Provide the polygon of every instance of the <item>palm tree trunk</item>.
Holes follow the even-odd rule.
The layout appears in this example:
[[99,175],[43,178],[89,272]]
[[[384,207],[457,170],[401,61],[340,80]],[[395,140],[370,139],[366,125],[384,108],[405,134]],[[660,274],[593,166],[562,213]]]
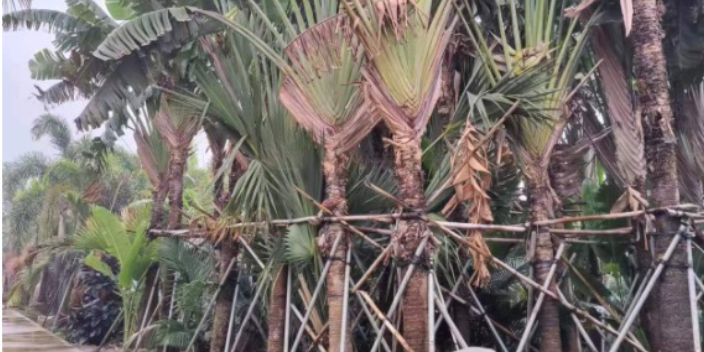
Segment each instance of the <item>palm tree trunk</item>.
[[151,214],[150,225],[150,229],[157,229],[163,226],[164,220],[164,204],[168,194],[168,185],[166,180],[162,180],[157,187],[157,188],[153,193],[153,202]]
[[285,314],[286,308],[286,295],[288,282],[287,277],[287,265],[282,265],[274,280],[269,308],[268,327],[268,333],[267,352],[283,352],[284,348]]
[[228,276],[222,286],[216,301],[215,312],[212,329],[210,352],[225,352],[226,343],[228,332],[230,314],[232,307],[232,300],[238,278],[238,274],[237,269],[233,267],[230,273],[226,272],[232,259],[237,257],[237,248],[235,243],[228,239],[221,241],[221,246],[219,250],[219,264],[220,280],[224,275]]
[[[227,274],[227,278],[224,282],[217,298],[215,308],[215,314],[213,322],[210,352],[225,352],[226,347],[230,315],[233,302],[233,296],[237,284],[238,276],[238,271],[234,266],[228,274],[229,263],[237,257],[238,245],[229,239],[224,239],[221,244],[218,250],[219,258],[219,265],[220,280]],[[215,180],[214,191],[213,195],[218,209],[223,209],[227,204],[231,192],[225,187],[224,180],[224,176]],[[216,174],[222,165],[224,157],[224,150],[219,146],[211,143],[211,149],[213,153],[213,174]],[[232,164],[229,182],[233,186],[240,174],[240,172],[237,161]],[[220,211],[216,210],[217,217],[220,215]]]
[[[157,294],[151,295],[152,290],[157,289],[159,277],[157,276],[158,268],[158,264],[154,263],[149,268],[145,277],[145,285],[143,290],[139,308],[138,322],[140,329],[144,321],[149,318],[157,307],[159,298]],[[152,194],[153,199],[152,206],[150,224],[149,229],[158,229],[164,224],[164,203],[168,193],[168,189],[166,181],[162,180]],[[147,333],[147,338],[142,338],[143,344],[142,348],[146,342],[150,340]],[[151,232],[147,234],[150,239],[153,239]]]
[[[183,180],[185,172],[189,148],[188,143],[183,146],[171,147],[169,163],[168,180],[169,210],[168,229],[178,229],[181,225],[183,202]],[[172,299],[175,277],[174,272],[164,271],[162,278],[162,296],[161,313],[164,318],[168,317],[171,309],[171,299]],[[167,350],[174,350],[170,348]]]
[[[411,277],[403,297],[403,302],[401,307],[403,335],[412,349],[417,352],[427,351],[429,346],[428,336],[429,332],[428,311],[428,285],[429,251],[433,248],[429,245],[420,258],[414,258],[415,251],[424,238],[431,235],[426,222],[420,219],[400,220],[394,235],[396,242],[396,256],[400,261],[408,263],[415,263],[415,269]],[[395,169],[401,200],[411,208],[405,210],[423,212],[425,208],[424,183],[421,162],[420,138],[415,136],[411,137],[394,134],[393,141],[395,149]]]
[[[527,186],[530,204],[531,221],[535,222],[549,219],[552,209],[552,198],[547,170],[537,163],[528,169]],[[543,302],[538,314],[541,342],[541,352],[562,352],[562,345],[560,330],[560,323],[558,302],[547,298]],[[555,259],[554,248],[549,230],[543,226],[535,229],[537,238],[535,251],[534,266],[537,282],[542,284],[546,281],[551,266]],[[549,285],[549,290],[556,292],[554,281]]]
[[[345,324],[347,332],[342,330],[343,321],[344,294],[346,289],[345,284],[345,260],[349,242],[348,234],[340,223],[326,223],[320,231],[322,253],[325,253],[332,262],[327,275],[329,334],[329,346],[327,350],[331,352],[340,352],[351,351],[351,340],[349,336],[349,324]],[[325,188],[326,193],[323,205],[327,208],[336,216],[347,215],[346,186],[349,157],[343,153],[339,152],[334,142],[326,141],[323,168],[326,183]],[[343,237],[335,252],[331,252],[333,244],[339,235]],[[343,351],[340,347],[341,339],[345,335],[345,346]]]
[[[656,0],[633,0],[633,25],[634,69],[638,86],[637,89],[645,140],[645,147],[650,195],[648,199],[651,207],[659,207],[676,205],[680,202],[677,169],[676,140],[673,129],[673,115],[670,98],[668,76],[662,42],[663,32],[660,22],[660,14]],[[676,249],[669,263],[647,300],[642,312],[643,324],[654,351],[693,351],[692,324],[688,296],[686,261],[685,240]],[[659,258],[680,226],[678,220],[665,214],[656,216],[654,223],[658,236],[653,236],[655,254]]]
[[183,203],[183,182],[188,156],[188,144],[184,147],[180,147],[174,148],[171,152],[169,163],[169,172],[168,179],[170,211],[169,215],[168,228],[171,229],[176,229],[180,227],[181,223]]

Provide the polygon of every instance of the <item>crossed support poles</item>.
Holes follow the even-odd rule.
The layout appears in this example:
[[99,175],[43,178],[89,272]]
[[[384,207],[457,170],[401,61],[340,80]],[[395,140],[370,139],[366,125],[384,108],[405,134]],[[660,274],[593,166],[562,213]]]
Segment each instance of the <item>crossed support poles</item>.
[[[434,335],[444,323],[457,350],[470,346],[457,327],[449,311],[453,302],[464,305],[482,319],[493,336],[497,351],[509,352],[508,338],[513,340],[517,352],[537,350],[530,344],[538,322],[537,315],[546,299],[556,300],[567,312],[583,345],[591,352],[604,351],[603,346],[597,346],[588,334],[590,329],[610,338],[609,352],[617,352],[624,343],[641,352],[648,352],[631,331],[646,300],[661,276],[677,246],[684,240],[687,252],[687,276],[693,326],[695,351],[701,352],[701,339],[699,335],[698,302],[704,293],[704,283],[697,277],[693,267],[693,249],[702,250],[693,240],[694,219],[702,215],[674,211],[671,215],[680,217],[682,222],[678,232],[674,235],[665,252],[642,277],[636,277],[628,293],[632,302],[621,317],[590,285],[572,264],[567,253],[571,244],[563,238],[559,243],[545,282],[537,282],[506,263],[477,247],[456,230],[480,227],[485,231],[524,232],[532,226],[508,225],[484,225],[435,221],[423,216],[430,226],[441,231],[423,239],[415,252],[416,258],[421,255],[428,241],[437,241],[434,237],[443,235],[461,245],[480,252],[495,266],[509,272],[524,286],[535,291],[535,299],[528,315],[524,332],[518,337],[489,316],[473,287],[468,282],[467,271],[470,265],[469,259],[462,267],[462,276],[449,287],[443,287],[432,266],[419,268],[413,260],[399,276],[391,302],[384,311],[375,300],[379,282],[370,283],[370,279],[383,264],[390,254],[394,239],[379,229],[355,227],[349,222],[360,221],[378,221],[386,223],[399,219],[402,215],[390,214],[345,217],[327,221],[343,221],[350,234],[357,235],[372,250],[380,250],[367,269],[351,245],[346,254],[344,283],[346,288],[343,310],[343,331],[355,331],[364,321],[375,334],[370,352],[412,351],[400,330],[399,308],[406,288],[415,270],[426,270],[428,277],[428,310],[430,351],[434,351]],[[323,264],[318,281],[313,284],[314,289],[303,302],[304,308],[297,307],[292,269],[288,269],[286,300],[284,352],[327,352],[321,342],[329,323],[315,329],[311,325],[311,320],[321,303],[320,299],[332,258]],[[608,323],[570,302],[560,288],[559,282],[570,272],[584,283],[600,304],[608,311],[618,327]],[[229,352],[239,352],[243,333],[248,324],[258,324],[255,311],[262,303],[264,285],[259,284],[252,296],[251,303],[237,325],[235,321],[235,303],[230,314],[230,331],[226,345]],[[549,226],[560,223],[619,218],[629,218],[645,215],[647,211],[555,219],[536,226]],[[625,236],[625,229],[605,230],[551,230],[554,236]],[[260,280],[270,280],[272,262],[263,262],[241,236],[239,242],[261,270]],[[363,273],[356,281],[353,277],[353,268]],[[342,334],[341,351],[346,344],[345,339],[354,338]],[[296,223],[294,219],[280,222],[286,226]],[[333,252],[342,240],[339,236],[333,244]],[[233,299],[237,300],[241,288],[237,285]],[[459,287],[464,287],[465,296],[458,296]],[[382,235],[379,240],[368,234]],[[299,222],[312,222],[308,217]],[[206,316],[212,308],[212,303],[206,311]]]

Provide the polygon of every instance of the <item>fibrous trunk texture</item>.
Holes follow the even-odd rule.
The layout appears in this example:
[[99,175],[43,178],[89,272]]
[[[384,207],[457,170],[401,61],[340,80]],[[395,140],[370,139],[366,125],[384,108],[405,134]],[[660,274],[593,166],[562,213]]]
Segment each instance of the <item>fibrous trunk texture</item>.
[[[530,168],[527,177],[527,182],[531,213],[531,221],[535,222],[550,219],[552,210],[552,196],[549,183],[549,177],[547,172],[540,164]],[[562,352],[562,345],[560,331],[559,303],[551,299],[544,299],[538,315],[541,346],[540,351],[545,352]],[[555,259],[553,242],[548,228],[542,227],[535,228],[536,244],[534,260],[534,270],[537,282],[542,284],[546,281],[551,266]],[[554,281],[547,288],[556,293]]]
[[[341,223],[326,223],[320,231],[319,241],[322,252],[332,261],[327,276],[327,290],[329,325],[329,346],[327,350],[331,352],[338,352],[351,351],[351,340],[349,336],[350,323],[346,324],[345,332],[342,328],[344,316],[343,315],[345,284],[346,254],[349,244],[349,237]],[[349,159],[345,153],[340,152],[334,141],[326,141],[323,168],[325,179],[325,200],[322,204],[336,216],[347,215],[348,210],[346,196],[347,171]],[[334,242],[341,235],[340,243],[334,253],[332,251]],[[345,335],[345,346],[341,349],[341,339]]]
[[183,180],[185,172],[186,164],[188,157],[188,146],[175,148],[170,152],[169,171],[168,180],[170,209],[168,227],[170,229],[177,229],[181,224],[183,201]]
[[[415,258],[415,251],[425,237],[431,236],[426,221],[419,219],[400,220],[394,233],[395,245],[395,255],[402,264],[415,263],[415,269],[404,293],[401,307],[403,335],[412,349],[417,352],[427,351],[429,346],[428,335],[429,331],[428,312],[428,271],[430,263],[430,244],[419,258]],[[425,211],[424,183],[421,165],[421,158],[420,139],[416,136],[400,136],[396,134],[393,139],[395,150],[395,168],[401,200],[411,208],[404,211]]]
[[[140,329],[145,321],[149,319],[157,308],[159,298],[158,291],[155,291],[153,295],[150,293],[158,288],[159,277],[157,275],[159,265],[155,263],[150,266],[145,277],[145,284],[139,308],[138,321]],[[161,180],[152,194],[153,201],[152,206],[150,224],[149,229],[157,229],[161,228],[164,222],[164,205],[168,192],[168,185],[166,180]],[[142,340],[142,345],[149,341],[148,332]],[[148,238],[153,239],[152,234],[148,233]]]
[[275,277],[272,290],[269,308],[268,325],[268,333],[267,352],[283,352],[284,346],[285,319],[286,303],[286,294],[288,282],[287,273],[287,265],[282,265]]
[[[230,266],[230,262],[237,257],[238,246],[236,242],[229,238],[225,238],[221,242],[218,252],[218,265],[219,279],[223,284],[216,300],[210,348],[210,352],[226,352],[226,347],[230,316],[233,302],[233,296],[236,288],[238,277],[237,265],[233,265],[232,269],[228,272]],[[220,211],[227,205],[231,193],[225,186],[224,177],[220,177],[215,180],[214,189],[214,202],[217,206],[216,212],[216,216],[220,216]],[[224,151],[221,146],[211,143],[211,148],[213,155],[213,174],[217,175],[218,171],[222,165],[224,157]],[[236,181],[241,173],[236,161],[232,163],[229,182],[232,186]]]
[[162,180],[157,187],[157,189],[153,191],[153,203],[151,213],[150,225],[150,229],[157,229],[161,228],[164,222],[164,205],[166,198],[168,194],[168,185],[166,180]]
[[222,241],[218,252],[219,256],[218,260],[219,278],[222,281],[224,276],[228,276],[224,280],[216,301],[215,312],[212,329],[210,352],[225,352],[229,323],[230,313],[232,308],[233,296],[238,278],[238,273],[234,265],[231,271],[227,272],[230,263],[232,259],[237,257],[237,248],[235,242],[227,238]]
[[[651,207],[673,206],[679,203],[676,146],[676,140],[673,128],[673,114],[670,100],[668,76],[662,42],[664,35],[660,22],[661,14],[656,0],[633,0],[634,13],[633,21],[634,69],[636,77],[638,97],[645,139],[645,154],[648,167],[649,201]],[[646,302],[641,315],[653,351],[694,351],[691,316],[689,304],[686,265],[685,241],[682,241],[675,251],[669,262]],[[653,236],[654,249],[657,259],[662,255],[679,227],[678,220],[666,215],[657,215],[653,225],[658,236]]]
[[[181,225],[183,202],[183,180],[185,172],[188,155],[188,144],[184,146],[172,147],[170,154],[168,177],[169,199],[169,210],[168,229],[178,229]],[[173,272],[164,271],[162,277],[162,298],[161,313],[164,318],[168,317],[170,312],[175,278]]]

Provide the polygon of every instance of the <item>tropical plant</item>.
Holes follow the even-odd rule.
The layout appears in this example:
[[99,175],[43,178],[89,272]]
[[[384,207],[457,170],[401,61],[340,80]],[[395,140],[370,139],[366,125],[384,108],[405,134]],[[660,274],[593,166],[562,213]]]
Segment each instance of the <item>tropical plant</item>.
[[[124,312],[124,333],[125,339],[129,338],[136,332],[137,326],[135,311],[138,307],[140,295],[142,294],[141,285],[147,270],[155,259],[157,247],[155,242],[149,242],[146,234],[149,224],[149,208],[144,206],[127,208],[123,211],[121,218],[102,207],[94,206],[91,210],[91,216],[86,220],[86,224],[73,240],[75,248],[88,254],[84,260],[85,265],[110,278],[115,282],[122,299],[122,308]],[[105,262],[104,256],[116,258],[119,267],[118,272],[114,274],[112,268]]]

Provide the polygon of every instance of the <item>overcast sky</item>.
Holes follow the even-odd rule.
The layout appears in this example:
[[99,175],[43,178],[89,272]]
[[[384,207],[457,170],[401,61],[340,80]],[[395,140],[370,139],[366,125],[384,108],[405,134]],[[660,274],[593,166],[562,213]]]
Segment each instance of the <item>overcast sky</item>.
[[[35,53],[45,48],[53,49],[52,41],[53,35],[45,32],[21,30],[16,32],[2,32],[2,158],[3,162],[13,160],[23,154],[33,151],[39,151],[49,156],[58,154],[46,139],[38,141],[33,140],[30,133],[32,121],[39,116],[47,112],[61,116],[71,123],[75,137],[79,134],[76,130],[72,120],[80,114],[87,101],[72,102],[53,107],[47,108],[32,95],[36,92],[35,84],[45,89],[57,81],[35,81],[31,79],[28,67],[28,62]],[[65,10],[65,2],[60,0],[33,0],[33,8],[42,8],[60,10]],[[197,136],[194,146],[201,166],[207,164],[206,154],[207,144],[204,136]],[[137,150],[132,137],[128,132],[118,140],[117,144],[133,151]],[[102,5],[102,1],[97,2]]]

